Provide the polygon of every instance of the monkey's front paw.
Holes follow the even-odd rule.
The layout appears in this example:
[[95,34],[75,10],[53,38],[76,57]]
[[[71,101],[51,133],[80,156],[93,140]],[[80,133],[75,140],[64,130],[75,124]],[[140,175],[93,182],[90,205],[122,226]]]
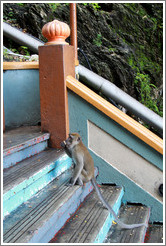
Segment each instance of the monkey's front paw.
[[66,142],[64,141],[62,142],[61,143],[61,147],[65,148],[66,144]]

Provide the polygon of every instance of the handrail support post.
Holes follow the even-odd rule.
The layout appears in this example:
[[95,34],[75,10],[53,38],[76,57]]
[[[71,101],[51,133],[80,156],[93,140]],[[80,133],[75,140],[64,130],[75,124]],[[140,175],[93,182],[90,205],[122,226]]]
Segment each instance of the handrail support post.
[[[61,148],[60,143],[65,139],[66,139],[69,133],[69,125],[68,106],[68,102],[66,82],[66,77],[69,75],[75,76],[74,51],[74,47],[67,44],[62,40],[62,36],[66,37],[67,36],[64,32],[66,29],[65,23],[54,21],[43,27],[42,31],[43,35],[47,37],[48,41],[44,46],[39,46],[39,68],[40,90],[40,98],[41,120],[41,130],[50,133],[50,140],[49,145],[54,148]],[[49,36],[50,32],[49,29],[51,25],[54,25],[53,29],[56,30],[56,24],[57,28],[61,27],[62,31],[57,38],[55,30],[54,38]],[[70,28],[68,34],[70,34]]]

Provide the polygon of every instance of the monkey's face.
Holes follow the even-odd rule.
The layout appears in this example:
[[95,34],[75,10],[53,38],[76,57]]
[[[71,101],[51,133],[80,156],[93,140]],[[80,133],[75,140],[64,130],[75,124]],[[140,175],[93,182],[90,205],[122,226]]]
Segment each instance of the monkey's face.
[[80,134],[74,133],[68,135],[70,136],[63,142],[65,142],[65,146],[70,150],[71,150],[79,143],[81,139],[79,135]]

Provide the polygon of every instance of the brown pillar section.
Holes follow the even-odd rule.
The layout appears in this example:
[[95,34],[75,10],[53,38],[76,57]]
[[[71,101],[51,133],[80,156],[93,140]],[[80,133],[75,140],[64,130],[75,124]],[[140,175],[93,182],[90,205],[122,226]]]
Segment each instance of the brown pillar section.
[[52,45],[48,46],[43,46],[39,47],[39,61],[40,95],[41,119],[41,127],[42,131],[50,132],[50,143],[51,147],[56,148],[60,148],[60,142],[66,139],[69,132],[68,104],[67,92],[66,83],[66,78],[68,75],[75,76],[74,55],[74,49],[72,46],[64,45]]
[[40,96],[41,118],[41,130],[45,131],[50,133],[50,146],[54,148],[60,148],[60,143],[67,138],[69,131],[68,103],[67,91],[66,84],[66,78],[68,75],[75,76],[74,51],[74,47],[64,44],[56,44],[58,41],[54,41],[54,45],[51,37],[49,42],[42,46],[39,47],[39,68],[40,90]]
[[5,132],[5,117],[4,108],[4,104],[3,106],[3,132]]

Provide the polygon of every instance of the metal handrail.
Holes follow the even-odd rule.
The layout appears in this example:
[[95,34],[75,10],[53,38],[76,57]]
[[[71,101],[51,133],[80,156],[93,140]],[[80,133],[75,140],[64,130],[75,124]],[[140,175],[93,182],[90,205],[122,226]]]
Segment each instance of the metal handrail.
[[3,32],[4,36],[5,36],[22,45],[26,45],[31,50],[37,54],[38,52],[38,46],[40,46],[44,44],[45,43],[32,36],[28,34],[23,33],[22,31],[15,27],[12,27],[10,24],[3,22]]
[[98,91],[102,92],[102,94],[112,99],[117,103],[118,103],[124,107],[135,115],[139,117],[144,121],[155,128],[155,129],[159,130],[161,134],[163,130],[163,118],[158,115],[138,101],[120,89],[112,83],[84,67],[80,65],[77,67],[77,71],[79,75],[80,81],[82,81],[91,87]]

